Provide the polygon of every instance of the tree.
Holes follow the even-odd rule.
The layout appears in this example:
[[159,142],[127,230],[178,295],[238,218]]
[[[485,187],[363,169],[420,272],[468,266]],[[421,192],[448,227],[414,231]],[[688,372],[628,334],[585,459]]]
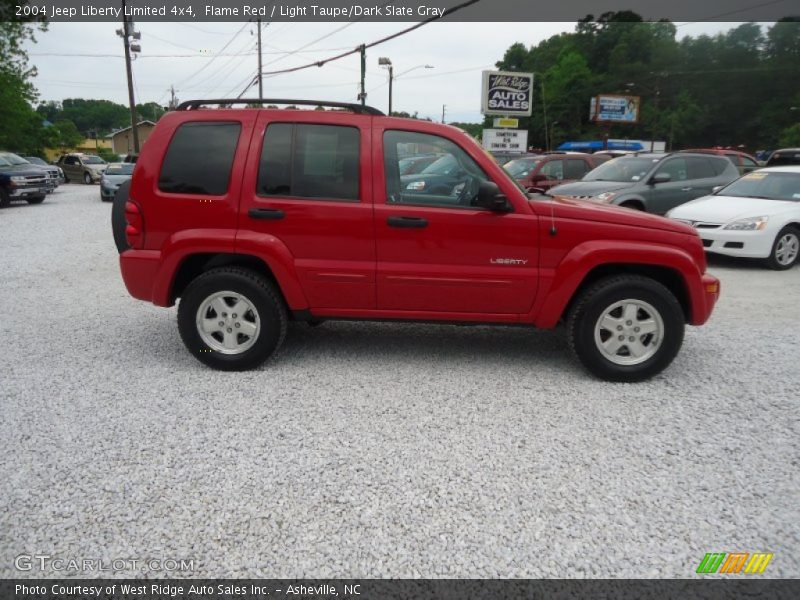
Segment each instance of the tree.
[[781,132],[778,144],[779,147],[800,147],[800,123],[797,123],[789,127],[788,127]]
[[64,152],[73,149],[86,139],[78,130],[76,126],[72,121],[66,120],[62,120],[52,126],[55,135],[52,141]]
[[36,114],[31,105],[36,98],[36,91],[30,80],[36,75],[36,69],[28,65],[28,58],[23,46],[26,41],[35,39],[35,32],[45,30],[45,23],[35,22],[24,23],[12,21],[15,10],[15,3],[10,0],[0,0],[0,79],[0,147],[11,148],[23,152],[40,153],[43,148],[46,133],[40,117]]

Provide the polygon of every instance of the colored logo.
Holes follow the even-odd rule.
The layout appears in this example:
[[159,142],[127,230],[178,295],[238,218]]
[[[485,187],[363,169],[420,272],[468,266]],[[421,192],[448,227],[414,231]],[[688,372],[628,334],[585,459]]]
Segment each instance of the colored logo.
[[701,574],[724,573],[729,574],[733,573],[758,574],[764,573],[767,566],[773,557],[773,553],[706,553],[701,562],[697,568],[696,572]]

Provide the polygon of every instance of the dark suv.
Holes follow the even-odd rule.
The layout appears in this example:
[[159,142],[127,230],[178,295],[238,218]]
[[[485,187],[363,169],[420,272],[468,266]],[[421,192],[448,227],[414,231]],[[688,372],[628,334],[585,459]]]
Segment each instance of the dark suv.
[[739,170],[731,161],[724,157],[707,154],[681,153],[668,154],[640,153],[616,158],[598,167],[586,175],[581,181],[552,188],[549,192],[554,195],[584,199],[595,202],[617,205],[662,215],[676,206],[705,195],[711,194],[715,187],[726,185],[739,177]]
[[6,207],[13,200],[25,200],[31,204],[37,204],[43,202],[48,192],[48,177],[45,171],[12,153],[6,152],[0,152],[0,207]]
[[768,167],[781,166],[791,166],[800,165],[800,148],[785,148],[774,151],[767,160],[766,165]]
[[[388,117],[373,108],[353,104],[324,103],[341,110],[199,109],[210,104],[255,103],[259,100],[188,101],[159,120],[142,151],[130,182],[122,185],[115,199],[112,220],[124,282],[132,296],[164,307],[178,303],[178,330],[189,352],[206,365],[227,371],[257,367],[280,347],[290,320],[317,323],[326,319],[393,320],[512,324],[551,328],[564,321],[569,343],[583,364],[595,375],[611,380],[634,381],[649,377],[667,367],[681,346],[685,323],[700,325],[708,319],[719,294],[719,281],[706,273],[704,249],[695,229],[670,219],[579,201],[529,197],[469,135],[454,127],[418,120]],[[409,188],[399,165],[409,153],[423,148],[457,165],[448,173],[459,181]],[[318,101],[263,100],[267,103],[318,106]]]

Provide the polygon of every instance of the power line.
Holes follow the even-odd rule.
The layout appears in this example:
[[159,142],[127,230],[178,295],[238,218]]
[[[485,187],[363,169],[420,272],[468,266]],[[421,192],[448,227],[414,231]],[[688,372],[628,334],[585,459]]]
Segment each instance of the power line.
[[[180,86],[186,83],[210,66],[214,62],[218,56],[214,55],[207,63],[202,66],[190,76],[184,79],[176,85]],[[247,26],[250,22],[245,22],[242,26],[224,46],[220,49],[220,53],[224,52],[230,45],[239,35]]]
[[[433,21],[442,19],[457,11],[467,7],[480,1],[481,0],[470,0],[445,10],[441,16],[434,16],[417,23],[412,26],[398,32],[364,45],[365,49],[374,47],[411,32]],[[360,46],[353,49],[320,61],[313,62],[305,65],[274,71],[264,72],[263,75],[274,75],[293,72],[313,67],[321,67],[327,63],[332,62],[361,51]]]

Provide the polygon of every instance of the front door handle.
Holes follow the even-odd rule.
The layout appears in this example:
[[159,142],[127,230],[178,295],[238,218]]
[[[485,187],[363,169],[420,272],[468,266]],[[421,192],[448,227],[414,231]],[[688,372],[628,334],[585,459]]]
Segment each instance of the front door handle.
[[248,211],[248,216],[253,219],[268,220],[279,220],[284,218],[285,214],[283,210],[268,208],[253,208]]
[[681,191],[687,192],[692,190],[692,187],[684,187],[686,188],[681,188]]
[[429,222],[423,218],[403,216],[392,216],[387,219],[387,223],[390,227],[405,228],[426,228]]

